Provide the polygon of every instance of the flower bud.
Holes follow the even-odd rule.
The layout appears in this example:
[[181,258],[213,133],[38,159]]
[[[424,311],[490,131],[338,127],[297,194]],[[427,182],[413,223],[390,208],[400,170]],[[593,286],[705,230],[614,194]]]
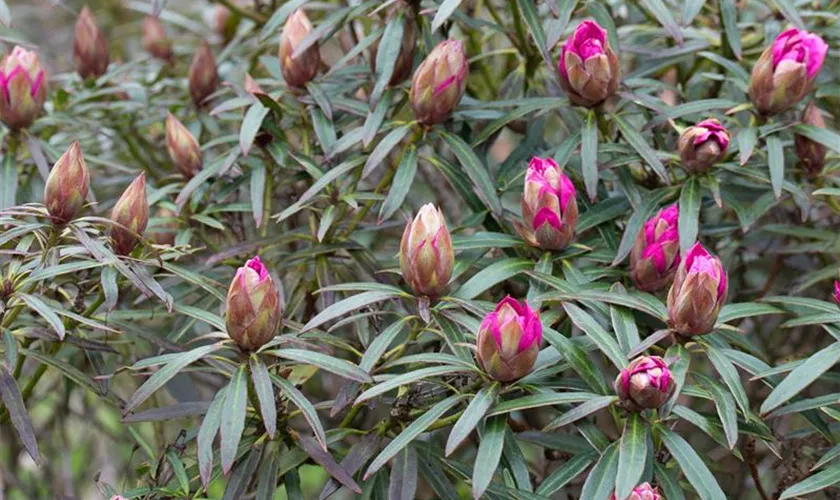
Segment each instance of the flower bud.
[[658,408],[666,402],[675,390],[675,383],[664,360],[657,356],[641,356],[631,361],[627,367],[623,369],[614,382],[614,388],[624,408],[630,411],[639,411]]
[[[413,66],[414,54],[417,36],[417,26],[413,9],[403,0],[398,0],[390,11],[385,21],[389,21],[398,15],[404,12],[403,27],[403,32],[401,42],[401,48],[396,60],[392,75],[388,84],[392,86],[397,85],[407,79],[411,74]],[[374,74],[376,73],[376,59],[380,41],[382,40],[378,39],[371,45],[371,69]]]
[[559,62],[560,84],[572,103],[582,106],[591,107],[602,102],[614,93],[620,80],[621,70],[617,55],[611,50],[606,31],[596,21],[584,21],[578,25],[573,34],[562,46]]
[[450,278],[454,263],[454,252],[449,231],[441,211],[430,203],[423,206],[414,219],[407,224],[401,240],[400,253],[400,264],[403,276],[406,281],[412,288],[416,294],[436,298],[445,290]]
[[89,173],[78,141],[75,141],[57,161],[50,172],[45,186],[44,203],[54,223],[59,224],[67,223],[75,217],[84,204],[88,195],[90,180]]
[[166,208],[160,207],[155,214],[156,223],[147,230],[147,236],[158,245],[174,245],[179,226],[176,213]]
[[144,19],[143,28],[142,42],[144,50],[154,57],[165,60],[171,60],[173,54],[172,43],[168,36],[162,23],[158,17],[150,15]]
[[0,118],[12,131],[28,127],[41,112],[47,96],[46,75],[39,62],[37,53],[16,46],[10,54],[4,57],[0,65],[0,90],[2,94],[0,101]]
[[667,298],[667,307],[669,315],[669,326],[679,334],[688,337],[709,333],[713,328],[717,320],[719,312],[726,298],[728,283],[726,272],[718,258],[712,255],[698,242],[687,252],[679,266]]
[[449,39],[437,45],[428,55],[418,67],[413,75],[410,99],[417,119],[421,124],[428,125],[442,123],[451,115],[464,93],[469,72],[469,66],[463,43],[459,40]]
[[282,310],[282,298],[274,282],[258,256],[247,261],[245,265],[237,270],[229,288],[226,301],[226,321],[227,333],[243,351],[254,351],[273,339],[281,322]]
[[146,228],[149,217],[149,206],[146,194],[146,188],[145,173],[141,173],[128,187],[123,193],[112,210],[111,219],[115,224],[111,226],[111,236],[114,252],[119,255],[127,255],[133,250]]
[[[205,19],[211,28],[220,38],[225,44],[233,38],[241,21],[241,15],[232,11],[227,7],[221,4],[217,4],[210,13],[209,17],[205,16]],[[241,6],[243,2],[240,0],[233,0],[233,5]]]
[[173,115],[169,112],[166,122],[166,138],[167,150],[171,159],[181,171],[185,178],[190,179],[202,168],[202,153],[198,143],[190,131]]
[[662,210],[655,216],[646,221],[642,231],[637,235],[630,257],[631,277],[636,287],[646,292],[655,292],[669,285],[673,279],[680,261],[678,224],[679,212],[678,206],[674,204]]
[[78,74],[84,79],[99,77],[106,72],[109,62],[108,44],[106,39],[100,30],[90,9],[85,4],[79,15],[75,27],[73,54]]
[[494,311],[486,316],[480,326],[476,339],[478,360],[486,373],[495,380],[505,382],[516,380],[530,373],[538,356],[542,338],[542,327],[538,312],[531,309],[526,300],[521,303],[507,295],[496,307]]
[[834,292],[833,297],[836,302],[840,305],[840,281],[836,280],[835,279],[834,286]]
[[[812,175],[816,175],[822,171],[828,150],[825,146],[799,134],[794,134],[794,141],[795,152],[800,160],[800,163],[806,171]],[[801,122],[821,129],[827,127],[819,109],[812,100],[806,107],[801,118]]]
[[210,47],[206,42],[202,42],[196,51],[189,67],[189,89],[192,100],[197,106],[201,106],[208,97],[216,90],[218,81],[218,76],[216,68],[216,62]]
[[573,240],[578,217],[578,210],[576,200],[576,190],[572,182],[559,168],[556,162],[550,158],[532,157],[527,170],[524,191],[521,201],[523,224],[517,224],[517,228],[522,236],[530,245],[549,250],[558,250],[567,246]]
[[701,173],[706,171],[713,165],[724,157],[730,140],[730,134],[717,119],[712,118],[700,122],[693,126],[686,128],[679,137],[678,147],[683,167],[690,173]]
[[[659,491],[658,488],[652,487],[649,483],[645,482],[634,488],[630,496],[623,500],[664,500],[664,498]],[[617,500],[615,495],[613,495],[611,500]]]
[[784,112],[799,102],[811,89],[824,61],[828,47],[821,37],[803,30],[792,28],[778,35],[773,44],[765,48],[753,68],[748,93],[755,107],[763,116]]
[[297,9],[287,20],[281,35],[278,56],[283,77],[289,86],[299,88],[304,87],[306,83],[312,80],[318,72],[320,61],[320,55],[318,43],[314,43],[295,58],[293,55],[300,43],[309,36],[313,28],[303,9]]

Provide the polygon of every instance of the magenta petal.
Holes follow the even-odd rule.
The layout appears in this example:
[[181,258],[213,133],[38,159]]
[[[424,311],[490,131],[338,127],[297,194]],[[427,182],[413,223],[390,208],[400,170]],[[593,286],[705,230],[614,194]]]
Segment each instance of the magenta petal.
[[664,252],[660,243],[655,243],[645,248],[642,254],[642,258],[647,259],[652,259],[655,267],[658,273],[664,273],[667,267],[666,258]]
[[568,74],[565,65],[566,42],[561,47],[561,49],[558,64],[558,68],[560,73],[564,80],[568,80]]
[[454,83],[456,79],[456,75],[452,75],[439,84],[434,90],[433,95],[436,96],[445,91],[448,87]]
[[728,277],[726,272],[719,260],[715,259],[720,273],[718,289],[718,300],[722,300],[726,291],[728,282]]
[[599,41],[602,47],[606,42],[606,32],[596,21],[587,20],[578,25],[572,37],[573,41],[571,50],[579,55],[584,61],[586,58],[582,52],[585,44],[586,44],[591,40]]
[[788,43],[791,38],[798,37],[798,30],[794,27],[783,32],[777,36],[772,45],[773,63],[774,68],[781,61],[788,50]]
[[254,257],[246,262],[246,267],[250,268],[257,272],[260,282],[264,281],[268,277],[268,273],[267,269],[262,262],[259,256]]
[[709,255],[705,248],[698,242],[691,247],[685,256],[685,260],[684,263],[687,270],[692,268],[695,257],[700,256],[707,256]]
[[560,199],[561,211],[565,212],[567,206],[570,200],[574,199],[576,195],[576,189],[569,177],[562,173],[559,174],[560,188]]
[[533,229],[537,230],[546,223],[559,230],[563,226],[559,216],[549,207],[542,207],[534,217],[532,224]]
[[712,132],[707,129],[704,129],[701,133],[696,136],[693,141],[693,145],[697,146],[707,141],[712,134]]
[[828,46],[820,36],[813,34],[809,34],[804,37],[802,44],[808,49],[808,58],[806,64],[807,74],[809,78],[813,77],[819,72],[821,68],[828,50]]
[[34,82],[31,87],[30,94],[33,98],[36,95],[40,87],[43,83],[45,77],[45,73],[42,69],[36,77]]
[[524,310],[521,304],[515,299],[509,295],[508,295],[499,302],[493,312],[499,312],[503,306],[506,305],[510,306],[516,313],[518,315],[523,316]]

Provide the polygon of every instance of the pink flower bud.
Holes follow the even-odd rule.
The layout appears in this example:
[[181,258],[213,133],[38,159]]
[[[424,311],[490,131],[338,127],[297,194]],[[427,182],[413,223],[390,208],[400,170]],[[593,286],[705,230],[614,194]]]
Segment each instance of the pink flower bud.
[[40,64],[36,52],[27,50],[17,46],[0,63],[0,90],[2,94],[0,101],[0,118],[12,131],[28,127],[41,112],[47,95],[46,78],[45,73]]
[[[417,26],[414,11],[404,0],[398,0],[390,10],[386,18],[386,22],[394,18],[398,15],[403,14],[403,32],[400,51],[397,57],[389,85],[394,86],[404,81],[410,76],[413,68],[413,64],[417,35]],[[376,74],[376,59],[379,47],[380,39],[378,39],[372,44],[370,59],[372,72]]]
[[725,301],[728,285],[726,272],[718,258],[712,255],[698,242],[687,252],[679,266],[667,299],[667,306],[669,314],[669,326],[679,334],[688,337],[709,333],[716,323],[720,309]]
[[109,64],[109,57],[107,40],[100,30],[90,9],[85,5],[82,9],[76,22],[73,49],[73,54],[78,74],[84,79],[99,77],[105,73]]
[[666,402],[675,390],[675,383],[666,364],[663,359],[657,356],[640,356],[632,361],[618,376],[615,381],[614,387],[623,407],[630,411],[639,411],[658,408]]
[[527,170],[524,191],[521,201],[523,224],[517,224],[517,228],[524,239],[531,245],[548,250],[558,250],[567,246],[573,240],[578,217],[578,210],[576,200],[576,190],[572,182],[562,171],[553,159],[534,157],[530,162]]
[[620,80],[621,68],[617,57],[610,46],[606,31],[596,21],[584,21],[578,25],[573,34],[562,46],[559,62],[560,83],[572,103],[582,106],[591,107],[602,102],[614,93]]
[[789,109],[799,102],[811,89],[824,61],[828,47],[821,37],[803,30],[792,28],[778,35],[772,45],[765,48],[752,70],[749,92],[750,97],[757,110],[764,115],[780,113]]
[[476,340],[478,361],[489,376],[495,380],[506,382],[516,380],[530,373],[537,358],[542,340],[542,327],[538,312],[531,309],[526,300],[521,303],[507,295],[496,307],[494,311],[486,316],[480,325]]
[[649,292],[655,292],[669,285],[673,279],[680,261],[678,224],[679,212],[678,206],[674,204],[662,210],[655,216],[646,221],[642,231],[637,235],[630,257],[631,277],[637,288]]
[[237,270],[229,288],[226,301],[226,325],[228,334],[243,351],[252,351],[258,349],[274,338],[280,324],[282,315],[282,297],[271,276],[258,256],[247,261],[245,265]]
[[407,224],[401,240],[400,253],[400,264],[403,276],[406,281],[412,288],[416,294],[436,298],[444,291],[449,281],[454,263],[454,252],[451,241],[451,237],[442,212],[431,203],[423,206],[414,219]]
[[164,26],[158,17],[149,15],[144,20],[142,42],[144,50],[154,57],[165,60],[171,60],[173,54],[171,41],[167,35]]
[[[630,496],[623,500],[664,500],[664,498],[659,491],[658,488],[652,487],[649,483],[645,482],[634,488]],[[615,495],[613,495],[611,500],[617,500]]]
[[298,9],[287,20],[281,36],[278,56],[283,77],[289,86],[299,88],[303,87],[314,78],[318,71],[320,63],[320,55],[318,42],[314,43],[296,57],[292,57],[296,49],[311,33],[313,29],[310,21],[302,9]]
[[172,160],[180,170],[186,179],[192,178],[202,167],[202,153],[198,143],[190,131],[173,115],[169,113],[166,120],[166,140],[167,150]]
[[111,215],[111,219],[115,224],[111,226],[111,236],[114,252],[120,255],[127,255],[133,250],[146,228],[149,217],[149,206],[146,193],[145,173],[141,173],[127,188],[114,206]]
[[58,160],[50,172],[46,183],[44,195],[44,203],[54,224],[65,224],[75,217],[84,204],[88,194],[90,181],[89,173],[78,142],[76,140]]
[[[799,134],[794,134],[794,148],[802,166],[809,174],[815,175],[821,172],[824,166],[828,149],[823,145]],[[801,118],[802,123],[823,129],[827,127],[819,109],[812,100],[806,107]]]
[[833,297],[836,302],[840,305],[840,281],[836,280],[835,279],[834,286],[834,292]]
[[700,122],[693,126],[686,128],[679,137],[678,147],[683,167],[690,173],[701,173],[707,171],[710,167],[723,158],[730,141],[730,134],[717,119],[712,118]]
[[443,122],[451,115],[464,93],[469,72],[469,66],[463,43],[459,40],[449,39],[437,45],[428,55],[418,67],[413,76],[410,98],[411,103],[418,121],[422,124],[429,125]]
[[206,42],[202,42],[196,51],[189,67],[189,89],[192,100],[197,106],[201,106],[210,95],[216,90],[218,83],[218,76],[216,66],[216,62],[210,47]]

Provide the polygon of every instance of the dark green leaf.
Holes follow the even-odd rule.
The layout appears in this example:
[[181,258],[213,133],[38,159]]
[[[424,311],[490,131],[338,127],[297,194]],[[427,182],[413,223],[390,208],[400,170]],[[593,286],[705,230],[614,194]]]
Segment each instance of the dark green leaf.
[[5,364],[0,363],[0,396],[7,411],[12,424],[22,443],[27,452],[37,464],[41,465],[41,459],[33,425],[24,403],[20,390],[14,377]]
[[597,198],[597,189],[599,176],[597,160],[598,138],[598,130],[594,110],[590,110],[587,114],[582,130],[581,149],[581,167],[583,174],[584,182],[588,196],[591,202]]
[[248,396],[247,377],[246,365],[242,365],[235,371],[226,391],[224,410],[221,415],[220,429],[221,443],[220,452],[223,472],[226,474],[231,470],[238,451],[238,446],[244,430]]
[[701,458],[687,442],[680,435],[661,427],[661,439],[681,468],[684,474],[702,500],[726,500],[726,496],[718,484],[715,478]]
[[619,456],[615,482],[616,498],[628,498],[642,476],[648,456],[648,438],[646,425],[639,413],[632,413],[626,421],[619,447]]
[[488,419],[484,427],[476,457],[472,477],[472,492],[474,498],[481,498],[487,488],[490,484],[498,466],[503,449],[505,432],[507,427],[507,416],[496,416]]

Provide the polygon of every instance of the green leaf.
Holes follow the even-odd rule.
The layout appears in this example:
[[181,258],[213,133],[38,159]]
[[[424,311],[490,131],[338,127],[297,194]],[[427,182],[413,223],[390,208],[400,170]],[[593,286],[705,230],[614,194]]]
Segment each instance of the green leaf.
[[300,409],[301,413],[308,424],[313,431],[315,439],[325,451],[327,448],[327,438],[323,427],[318,417],[316,409],[303,393],[299,390],[290,382],[284,378],[275,375],[271,375],[271,380],[284,394],[292,403]]
[[704,99],[693,101],[673,107],[669,108],[647,124],[645,128],[651,128],[672,119],[694,114],[701,114],[706,115],[711,111],[719,109],[727,109],[741,104],[740,102],[724,99]]
[[[690,423],[697,427],[715,441],[723,447],[729,448],[727,439],[723,432],[721,424],[709,417],[702,415],[687,407],[680,405],[673,406],[673,414]],[[733,449],[732,454],[742,459],[739,449]]]
[[607,4],[600,0],[589,0],[586,5],[590,15],[597,21],[600,26],[607,30],[610,45],[612,49],[616,54],[620,53],[620,45],[616,27],[613,18],[613,16],[607,8]]
[[780,383],[775,387],[762,404],[760,408],[760,414],[765,415],[792,398],[840,361],[840,342],[836,342],[812,355],[803,363],[796,368]]
[[411,317],[404,317],[389,326],[375,337],[365,351],[359,364],[359,368],[370,373],[379,359],[403,330],[407,321],[414,319]]
[[680,245],[681,252],[687,252],[694,244],[697,240],[699,225],[699,215],[701,198],[700,193],[700,182],[694,177],[690,177],[682,187],[679,203],[679,222],[678,220]]
[[718,415],[722,424],[728,448],[733,450],[737,443],[738,437],[738,427],[737,416],[734,398],[719,384],[714,380],[701,374],[695,374],[695,377],[703,383],[704,388],[708,391],[715,403]]
[[627,361],[621,349],[613,338],[594,318],[581,308],[570,302],[565,302],[563,306],[571,321],[582,330],[587,336],[593,340],[598,347],[610,360],[616,367],[620,370],[627,366]]
[[657,20],[670,35],[677,41],[678,45],[682,45],[683,41],[683,37],[681,28],[676,22],[672,14],[663,0],[641,0],[640,2]]
[[247,111],[240,127],[239,143],[243,155],[247,156],[251,148],[265,118],[268,114],[270,110],[261,103],[256,101]]
[[256,227],[258,228],[262,226],[263,220],[265,213],[264,207],[265,195],[266,173],[266,169],[264,164],[253,165],[251,171],[250,182],[251,204],[253,214]]
[[733,0],[720,0],[719,7],[720,11],[720,15],[722,22],[726,39],[733,53],[739,61],[742,57],[742,52],[740,35],[740,31],[737,24],[737,8]]
[[740,130],[736,138],[738,142],[739,152],[739,160],[741,166],[745,165],[751,157],[757,142],[757,129],[754,127],[749,127]]
[[556,418],[546,426],[545,431],[552,430],[565,426],[600,410],[612,404],[617,401],[617,396],[599,396],[589,400]]
[[497,218],[502,217],[503,209],[495,185],[486,166],[481,162],[474,152],[464,140],[453,134],[440,130],[438,133],[452,150],[455,155],[458,159],[468,177],[478,189],[478,193],[483,202]]
[[196,348],[173,357],[168,363],[150,377],[132,396],[126,404],[123,410],[123,415],[127,414],[139,406],[155,392],[183,369],[194,362],[222,348],[223,344],[218,343]]
[[582,392],[575,392],[559,393],[545,390],[547,391],[501,402],[492,408],[488,415],[491,416],[529,409],[553,405],[584,402],[598,397],[597,394]]
[[234,373],[232,379],[227,387],[224,405],[224,410],[221,415],[220,432],[221,442],[220,451],[223,473],[227,474],[231,469],[237,454],[238,446],[244,430],[248,396],[247,379],[247,370],[246,365],[241,365]]
[[276,431],[276,426],[277,418],[274,393],[269,373],[266,366],[263,362],[256,354],[251,354],[249,361],[251,378],[259,403],[261,414],[266,431],[271,439],[273,439]]
[[463,367],[448,365],[442,366],[434,366],[413,371],[389,378],[385,381],[374,386],[362,393],[356,400],[354,404],[359,404],[403,385],[407,385],[416,381],[431,377],[447,375],[453,373],[467,371]]
[[397,15],[388,22],[377,49],[376,58],[376,81],[370,99],[371,104],[375,106],[382,96],[382,94],[390,82],[402,46],[402,42],[405,21],[402,15]]
[[453,427],[446,442],[445,451],[445,456],[449,456],[472,432],[496,400],[499,390],[499,384],[495,382],[484,387],[477,393]]
[[345,314],[377,302],[394,298],[397,294],[392,291],[368,291],[350,297],[335,303],[329,306],[307,322],[303,327],[302,331],[309,331]]
[[550,497],[562,489],[567,484],[586,470],[595,459],[595,455],[591,454],[579,454],[571,457],[562,465],[556,469],[547,477],[543,481],[537,489],[536,494],[546,497]]
[[24,403],[22,395],[14,377],[5,364],[0,363],[0,396],[7,411],[12,424],[20,440],[27,452],[39,466],[41,463],[41,458],[38,447],[33,425]]
[[603,452],[600,458],[587,477],[580,494],[580,498],[585,499],[606,499],[611,498],[615,484],[616,476],[618,468],[619,450],[619,442],[614,442]]
[[781,196],[782,187],[784,180],[784,152],[781,140],[778,136],[773,135],[766,138],[766,142],[771,183],[775,197],[778,198]]
[[792,131],[796,134],[804,136],[811,140],[819,143],[826,147],[831,149],[836,152],[840,152],[840,134],[828,128],[821,128],[806,124],[795,124]]
[[288,17],[296,10],[306,3],[309,0],[291,0],[283,4],[277,9],[263,26],[260,34],[260,38],[263,42],[268,38],[276,34],[278,29],[283,25]]
[[395,174],[391,187],[386,198],[381,207],[377,223],[380,224],[391,217],[402,205],[406,196],[411,189],[418,165],[417,149],[414,145],[410,145],[405,152]]
[[508,258],[494,263],[478,272],[469,280],[460,287],[453,295],[456,297],[469,300],[473,299],[486,290],[495,285],[511,278],[527,270],[531,270],[533,266],[533,262],[529,259],[515,258]]
[[18,188],[18,172],[16,160],[13,154],[6,152],[2,160],[2,164],[0,167],[0,209],[4,209],[12,207],[16,205],[16,195]]
[[431,31],[434,32],[440,28],[454,12],[458,7],[462,0],[444,0],[438,9],[433,19],[431,26]]
[[[641,341],[635,319],[631,311],[623,307],[612,305],[610,309],[611,322],[620,348],[625,355],[636,345]],[[618,283],[613,286],[617,294],[623,291],[623,287]]]
[[487,488],[491,482],[500,461],[504,444],[505,431],[507,427],[507,416],[496,416],[488,419],[481,437],[472,475],[472,488],[473,498],[481,498]]
[[667,469],[659,463],[654,463],[654,470],[657,483],[661,488],[665,494],[665,498],[672,500],[685,500],[685,496],[683,490],[676,477],[675,478],[677,471],[673,469]]
[[364,383],[373,382],[373,380],[369,374],[357,366],[348,361],[330,356],[319,352],[300,349],[280,349],[276,350],[266,351],[269,354],[285,359],[308,365],[312,365],[344,378]]
[[648,443],[647,428],[643,419],[638,413],[632,413],[626,421],[619,447],[619,456],[615,484],[616,498],[628,498],[643,475],[648,455]]
[[670,184],[670,178],[664,165],[659,158],[656,153],[649,145],[648,141],[634,128],[619,115],[612,114],[611,119],[619,128],[623,137],[654,171],[666,184]]
[[362,179],[366,178],[373,171],[386,160],[387,156],[408,133],[412,129],[408,124],[390,131],[385,137],[381,139],[368,158],[365,163],[362,174]]
[[840,482],[840,464],[828,468],[801,481],[791,486],[784,490],[778,500],[785,500],[791,498],[801,497],[824,489]]
[[393,440],[380,453],[373,461],[364,475],[363,479],[365,482],[401,450],[421,434],[432,424],[454,406],[462,399],[463,395],[452,395],[436,404],[420,417],[415,420],[409,425]]
[[611,391],[604,379],[602,372],[596,367],[583,350],[576,344],[558,332],[550,328],[543,328],[543,336],[572,366],[574,370],[587,384],[591,389],[601,394],[606,394]]
[[660,434],[662,441],[680,466],[686,478],[702,500],[726,500],[726,496],[718,484],[715,478],[701,458],[687,442],[679,435],[665,428],[660,427]]
[[677,343],[668,348],[663,358],[669,362],[669,369],[675,382],[675,389],[674,393],[671,397],[660,409],[660,415],[663,419],[674,406],[681,392],[685,382],[687,372],[690,365],[690,353],[681,345]]
[[581,132],[582,136],[581,141],[581,167],[583,175],[585,187],[590,201],[594,201],[597,197],[597,191],[599,175],[597,160],[598,138],[598,131],[594,110],[590,110],[587,114]]
[[706,353],[722,380],[728,388],[742,412],[746,416],[750,414],[749,405],[749,400],[736,369],[730,360],[718,349],[707,345]]
[[24,293],[16,293],[15,296],[24,302],[30,309],[34,311],[47,321],[47,322],[57,334],[60,340],[63,340],[66,334],[63,323],[56,313],[45,303],[40,298]]
[[798,8],[788,0],[769,0],[782,14],[785,18],[799,30],[805,30],[806,26],[801,16],[800,16]]
[[521,14],[539,52],[545,61],[551,61],[547,51],[546,37],[534,2],[530,0],[516,0]]

